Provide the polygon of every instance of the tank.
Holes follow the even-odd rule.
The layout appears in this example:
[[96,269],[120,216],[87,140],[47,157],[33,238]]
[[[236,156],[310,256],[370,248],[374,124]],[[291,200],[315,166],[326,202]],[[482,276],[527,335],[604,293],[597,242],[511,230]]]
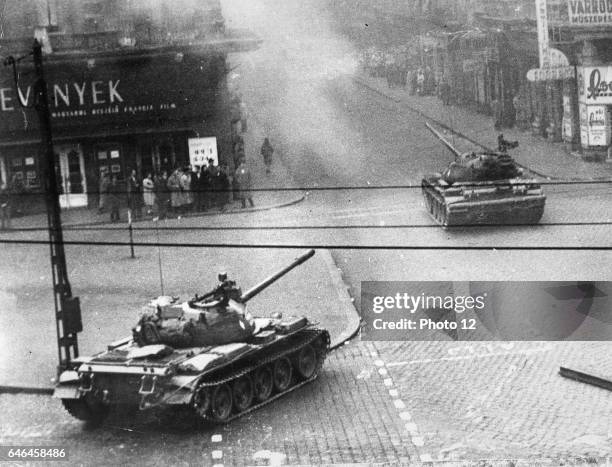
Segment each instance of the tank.
[[209,292],[182,303],[176,297],[160,297],[149,304],[156,312],[146,312],[133,330],[132,336],[110,344],[106,350],[92,356],[74,358],[70,367],[59,376],[54,395],[75,418],[93,423],[101,423],[113,406],[137,406],[141,411],[157,407],[188,408],[197,418],[215,423],[225,423],[254,410],[314,380],[322,367],[330,346],[329,333],[304,317],[284,317],[279,314],[264,318],[252,317],[246,309],[247,302],[293,269],[311,258],[316,253],[311,250],[280,271],[244,293],[224,275],[220,275],[220,284]]
[[[540,185],[535,179],[525,178],[523,171],[507,152],[474,152],[462,154],[455,148],[436,130],[430,125],[426,123],[427,128],[455,155],[455,161],[450,164],[444,172],[425,176],[422,181],[422,190],[426,208],[435,221],[442,227],[480,225],[537,224],[543,215],[546,198]],[[511,147],[516,147],[518,143],[503,142]]]

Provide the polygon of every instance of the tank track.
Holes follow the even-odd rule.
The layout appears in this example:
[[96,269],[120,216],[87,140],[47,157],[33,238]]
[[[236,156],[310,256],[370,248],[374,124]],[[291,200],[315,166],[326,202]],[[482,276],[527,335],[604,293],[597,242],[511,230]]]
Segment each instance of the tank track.
[[[270,364],[281,358],[294,354],[307,345],[311,344],[318,339],[322,339],[320,352],[317,359],[317,364],[313,376],[309,378],[292,385],[284,391],[272,395],[264,401],[254,404],[242,411],[237,413],[232,413],[230,417],[224,420],[216,420],[208,413],[205,417],[198,415],[202,421],[218,424],[226,424],[256,410],[293,391],[315,380],[323,365],[329,351],[330,343],[330,338],[329,334],[326,330],[318,329],[308,329],[301,332],[305,336],[292,346],[270,354],[253,364],[232,372],[220,378],[207,380],[211,376],[203,376],[195,387],[194,394],[204,388],[212,388],[229,383]],[[151,407],[163,405],[166,397],[161,400],[147,405]]]
[[422,193],[424,198],[426,210],[435,222],[443,227],[447,227],[448,218],[445,201],[442,196],[437,193],[431,184],[424,181],[422,185]]

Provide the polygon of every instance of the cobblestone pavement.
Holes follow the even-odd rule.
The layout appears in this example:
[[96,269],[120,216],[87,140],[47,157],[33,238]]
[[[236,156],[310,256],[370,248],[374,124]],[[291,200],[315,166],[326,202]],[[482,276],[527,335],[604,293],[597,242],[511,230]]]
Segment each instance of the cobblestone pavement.
[[413,416],[413,431],[423,445],[421,449],[436,460],[527,459],[534,462],[540,459],[565,459],[577,457],[603,458],[612,456],[612,431],[609,422],[612,411],[612,394],[607,391],[565,379],[558,375],[559,364],[596,362],[602,368],[612,369],[609,343],[554,343],[532,342],[433,343],[376,344],[386,369],[402,392],[407,409]]
[[65,444],[70,448],[71,462],[95,464],[179,465],[185,463],[237,465],[270,465],[276,463],[295,465],[316,465],[336,463],[377,463],[384,462],[409,464],[418,461],[419,450],[413,444],[402,419],[376,362],[379,355],[371,344],[348,344],[330,355],[319,378],[314,382],[241,419],[222,427],[198,427],[180,417],[169,418],[168,414],[140,414],[135,417],[121,413],[113,414],[104,426],[96,430],[87,429],[80,423],[72,420],[62,409],[58,400],[35,396],[0,396],[0,444]]
[[362,463],[461,465],[472,462],[478,465],[511,465],[504,459],[513,459],[514,465],[559,465],[574,459],[612,459],[612,433],[609,422],[612,412],[612,396],[609,392],[561,378],[557,373],[559,364],[575,361],[609,363],[610,345],[606,343],[381,343],[353,342],[330,354],[318,380],[227,426],[200,427],[182,414],[146,412],[135,416],[123,410],[114,414],[100,429],[89,429],[63,411],[59,401],[45,397],[0,395],[0,444],[65,445],[70,448],[71,462],[98,465],[129,464],[154,465],[308,465]]

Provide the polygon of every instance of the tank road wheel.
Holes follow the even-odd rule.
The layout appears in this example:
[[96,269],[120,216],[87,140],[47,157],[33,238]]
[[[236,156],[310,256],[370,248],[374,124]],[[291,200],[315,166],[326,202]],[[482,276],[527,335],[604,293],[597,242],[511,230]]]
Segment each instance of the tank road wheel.
[[254,396],[253,384],[249,374],[238,379],[233,383],[232,392],[235,411],[239,413],[244,411],[251,406]]
[[221,422],[225,421],[230,417],[232,410],[232,392],[230,386],[226,384],[221,384],[214,389],[211,400],[211,414],[214,420]]
[[258,402],[262,402],[268,399],[272,393],[274,385],[273,379],[273,375],[270,366],[265,366],[256,370],[253,378],[254,394],[255,398]]
[[301,348],[294,359],[295,368],[300,378],[306,380],[311,378],[316,373],[318,360],[317,353],[313,346],[309,344]]
[[90,401],[84,398],[79,399],[62,399],[62,403],[65,409],[74,417],[78,419],[94,425],[100,425],[106,418],[110,411],[110,407],[98,401]]
[[199,387],[196,391],[193,397],[192,402],[192,406],[194,411],[200,418],[205,419],[207,415],[211,403],[211,399],[210,388],[206,387]]
[[277,359],[274,365],[274,386],[276,390],[280,393],[285,391],[290,387],[292,379],[293,369],[291,363],[289,359],[285,357]]

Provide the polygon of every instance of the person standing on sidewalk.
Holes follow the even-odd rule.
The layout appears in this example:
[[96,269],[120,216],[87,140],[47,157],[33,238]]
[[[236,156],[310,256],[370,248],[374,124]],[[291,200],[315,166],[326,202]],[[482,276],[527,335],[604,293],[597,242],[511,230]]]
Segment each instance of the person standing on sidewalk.
[[11,196],[9,184],[5,182],[0,188],[0,200],[1,230],[11,229]]
[[241,127],[241,132],[244,133],[248,131],[247,117],[248,117],[247,107],[245,103],[241,100],[240,107]]
[[273,157],[274,149],[271,144],[268,138],[266,137],[262,145],[260,153],[263,157],[266,168],[266,173],[269,174],[271,173],[272,157]]
[[444,106],[446,106],[450,105],[450,97],[451,89],[449,84],[445,76],[444,75],[441,79],[439,87],[439,91],[440,97]]
[[106,172],[101,175],[99,186],[99,195],[100,193],[98,210],[101,215],[107,207],[108,188],[111,182],[108,172]]
[[169,191],[167,186],[168,178],[167,171],[164,170],[161,175],[157,174],[154,179],[155,199],[157,206],[158,215],[160,219],[166,219],[169,205],[170,201]]
[[424,85],[425,87],[425,76],[422,69],[420,68],[419,68],[416,75],[417,93],[418,96],[423,96],[425,92]]
[[135,218],[140,218],[142,215],[142,207],[141,190],[142,186],[137,176],[136,170],[132,170],[129,178],[127,184],[128,206]]
[[235,174],[236,196],[242,203],[242,208],[247,208],[247,200],[252,208],[254,206],[251,190],[252,188],[252,180],[250,171],[245,159],[243,158],[240,162]]
[[494,120],[494,129],[496,130],[500,130],[502,126],[502,107],[501,102],[497,99],[495,99],[491,101],[491,109]]
[[110,222],[118,222],[120,219],[120,198],[122,191],[117,179],[117,175],[113,175],[110,183],[107,190],[107,200],[108,206],[110,213]]
[[155,204],[155,195],[154,191],[155,185],[151,173],[148,173],[143,182],[143,193],[144,203],[146,207],[147,213],[145,214],[149,215],[153,213],[153,209]]

